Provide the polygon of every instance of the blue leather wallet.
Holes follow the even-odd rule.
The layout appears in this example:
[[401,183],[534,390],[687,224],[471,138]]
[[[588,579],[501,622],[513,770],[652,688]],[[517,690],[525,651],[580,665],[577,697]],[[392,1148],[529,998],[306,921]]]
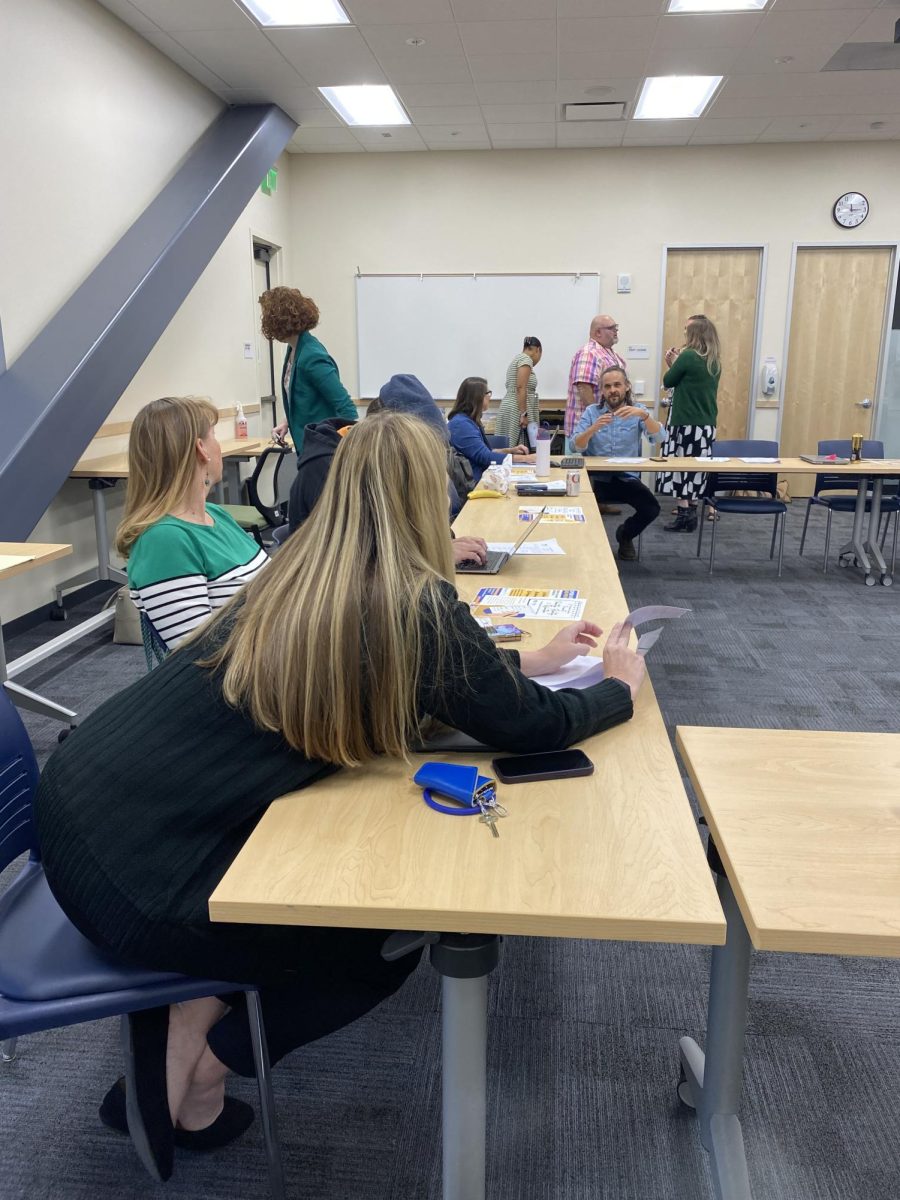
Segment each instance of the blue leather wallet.
[[455,763],[429,762],[422,765],[415,775],[414,782],[419,786],[477,809],[480,799],[488,800],[496,793],[496,782],[492,778],[480,775],[477,766]]

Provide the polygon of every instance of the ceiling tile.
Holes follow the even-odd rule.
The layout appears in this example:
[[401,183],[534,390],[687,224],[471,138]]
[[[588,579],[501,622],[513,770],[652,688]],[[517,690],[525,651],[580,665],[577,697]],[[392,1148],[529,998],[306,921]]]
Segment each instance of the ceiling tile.
[[363,25],[380,23],[391,24],[408,22],[425,23],[452,21],[453,17],[448,0],[340,0],[356,25]]
[[535,137],[526,140],[514,141],[504,139],[492,138],[492,147],[494,151],[517,150],[554,149],[556,145],[555,137]]
[[257,26],[237,3],[222,4],[220,0],[137,0],[137,6],[148,18],[165,31],[173,33],[192,31],[257,30]]
[[551,122],[538,123],[534,122],[489,124],[488,131],[494,144],[499,140],[508,142],[527,141],[534,139],[549,139],[554,145],[556,137],[555,124]]
[[392,84],[472,84],[471,76],[466,58],[461,54],[418,58],[414,56],[383,57],[380,61],[383,70]]
[[754,137],[763,132],[770,122],[769,117],[724,118],[705,117],[698,124],[697,133],[693,140],[698,136],[720,136],[725,135],[750,136]]
[[560,123],[557,127],[557,145],[561,147],[566,146],[585,146],[607,144],[620,144],[628,122],[623,121]]
[[835,49],[848,39],[865,18],[865,12],[859,9],[840,9],[815,11],[779,11],[776,4],[776,9],[766,13],[749,44],[751,48],[772,49],[775,54],[783,53],[782,47],[792,44],[799,45],[814,43],[819,45],[833,43]]
[[[796,74],[810,74],[819,72],[830,59],[836,49],[835,45],[814,43],[801,45],[790,44],[780,48],[776,55],[772,49],[749,48],[737,52],[730,69],[733,75],[746,74],[756,75],[767,74],[772,76]],[[791,62],[776,62],[777,58],[784,58],[790,56]]]
[[552,123],[556,121],[558,113],[558,105],[554,103],[535,104],[483,105],[484,120],[492,124],[506,124],[520,122],[545,123]]
[[556,98],[556,85],[553,79],[521,82],[513,81],[480,80],[477,84],[477,93],[482,103],[509,104],[554,102]]
[[559,21],[559,50],[564,51],[589,52],[595,51],[607,53],[619,50],[643,50],[650,44],[654,36],[658,22],[656,17],[625,16],[594,19],[567,19]]
[[99,0],[102,6],[132,28],[139,32],[157,32],[158,28],[156,24],[140,11],[138,7],[126,0]]
[[446,126],[431,126],[424,128],[419,132],[428,146],[434,148],[457,148],[464,145],[469,148],[490,148],[490,141],[486,130],[483,125],[452,125]]
[[558,17],[563,18],[588,18],[622,16],[662,15],[667,7],[668,0],[558,0]]
[[230,31],[180,32],[175,40],[212,72],[233,87],[255,87],[263,77],[271,83],[301,84],[307,80],[297,78],[297,74],[278,52],[273,44],[257,31],[250,29],[245,32]]
[[477,105],[433,106],[409,108],[409,114],[415,125],[420,126],[457,124],[477,124],[482,121],[482,109]]
[[[167,34],[159,31],[154,33],[146,32],[141,35],[145,40],[163,53],[173,62],[212,91],[220,94],[231,82],[212,70]],[[298,83],[302,82],[294,75],[293,82]],[[253,72],[251,82],[255,81],[256,76]],[[234,76],[239,77],[236,71]]]
[[[360,27],[359,31],[372,51],[378,58],[409,57],[423,58],[449,54],[462,54],[462,47],[456,25],[450,23],[427,25],[416,23],[404,24],[375,24]],[[406,43],[413,38],[422,39],[423,45],[411,46]]]
[[344,127],[336,129],[306,128],[301,126],[291,139],[292,144],[299,146],[305,149],[321,149],[333,147],[345,147],[353,149],[360,149],[360,144],[350,131]]
[[403,102],[409,109],[415,107],[478,105],[478,98],[473,83],[408,83],[398,86],[397,89]]
[[[870,114],[841,118],[830,135],[825,135],[830,138],[846,137],[850,139],[860,138],[877,140],[885,138],[900,139],[900,114]],[[872,123],[879,124],[879,128],[872,129]]]
[[376,127],[356,128],[352,131],[354,136],[359,143],[368,148],[373,147],[380,149],[397,150],[410,148],[422,150],[426,148],[419,131],[412,126],[384,128]]
[[686,146],[690,138],[686,136],[673,136],[655,135],[646,139],[626,136],[623,140],[623,146],[633,148],[649,148],[655,146]]
[[615,102],[619,101],[630,102],[636,98],[639,87],[643,81],[642,76],[633,76],[629,78],[606,78],[600,87],[607,90],[598,91],[597,80],[563,80],[556,85],[556,99],[561,103],[594,102]]
[[492,55],[533,54],[556,50],[556,22],[547,20],[518,20],[512,21],[485,21],[460,23],[459,29],[465,51],[470,55]]
[[625,141],[654,141],[658,138],[672,138],[686,143],[698,128],[698,122],[690,120],[671,120],[637,121],[632,120],[628,122],[625,134]]
[[778,0],[779,11],[796,10],[817,10],[840,9],[848,10],[854,8],[871,9],[875,0]]
[[417,144],[411,142],[402,144],[395,144],[390,140],[385,140],[379,144],[374,142],[365,144],[363,148],[366,153],[395,153],[418,152],[428,152],[429,149],[425,143]]
[[556,19],[556,0],[451,0],[451,5],[456,20],[460,22],[468,21],[501,20]]
[[704,47],[708,48],[737,47],[747,45],[755,34],[762,19],[759,14],[732,14],[723,16],[684,14],[670,14],[662,16],[657,25],[654,47]]
[[646,66],[647,75],[685,74],[708,75],[727,75],[736,56],[743,52],[733,47],[706,48],[697,46],[681,46],[655,45],[651,51]]
[[270,30],[267,35],[271,42],[308,83],[318,86],[332,86],[352,84],[384,84],[384,74],[359,32],[353,28],[286,29]]
[[751,143],[757,141],[757,135],[723,134],[702,135],[698,132],[692,136],[688,144],[693,146],[700,145],[720,145],[743,144]]
[[527,81],[532,79],[556,80],[556,55],[554,50],[537,54],[529,53],[498,54],[478,56],[470,56],[469,63],[472,75],[476,82],[483,80]]
[[867,16],[847,40],[854,42],[893,42],[895,25],[900,15],[897,10],[897,5],[890,8],[881,8]]
[[805,116],[801,117],[780,117],[773,119],[759,138],[760,141],[785,140],[812,141],[818,140],[835,129],[839,119],[835,117],[820,117]]
[[598,84],[606,84],[609,78],[637,75],[644,76],[649,53],[649,47],[645,51],[622,51],[615,53],[595,53],[563,52],[559,54],[558,76],[559,80],[582,80],[592,79]]

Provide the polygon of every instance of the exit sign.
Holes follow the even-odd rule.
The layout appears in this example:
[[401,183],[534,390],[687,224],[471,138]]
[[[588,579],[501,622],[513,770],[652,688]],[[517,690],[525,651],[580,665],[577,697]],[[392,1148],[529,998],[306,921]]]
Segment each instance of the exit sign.
[[267,173],[261,184],[261,191],[267,195],[271,195],[275,193],[277,186],[277,180],[278,172],[277,168],[273,167]]

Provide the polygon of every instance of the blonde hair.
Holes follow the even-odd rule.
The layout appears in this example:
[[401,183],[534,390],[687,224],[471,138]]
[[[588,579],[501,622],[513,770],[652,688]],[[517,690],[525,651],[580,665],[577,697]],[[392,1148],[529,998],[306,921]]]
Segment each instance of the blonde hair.
[[285,544],[268,567],[203,629],[202,637],[224,621],[231,625],[220,647],[198,665],[221,670],[223,695],[228,705],[246,712],[259,728],[281,733],[288,743],[308,758],[353,767],[382,753],[405,757],[421,726],[416,702],[423,663],[423,630],[438,640],[437,662],[441,662],[447,606],[440,585],[452,578],[453,566],[447,507],[445,449],[435,432],[419,419],[384,411],[350,428],[337,450],[322,494],[310,518]]
[[687,337],[685,347],[693,350],[699,355],[706,358],[708,372],[712,375],[718,375],[721,369],[720,360],[720,345],[716,327],[710,319],[702,314],[689,316],[686,329]]
[[185,496],[193,479],[197,463],[195,452],[197,439],[206,438],[219,419],[219,412],[208,399],[191,397],[167,397],[150,402],[137,415],[132,425],[128,450],[128,481],[124,514],[117,531],[116,548],[122,557],[127,558],[135,541],[144,531],[178,506]]

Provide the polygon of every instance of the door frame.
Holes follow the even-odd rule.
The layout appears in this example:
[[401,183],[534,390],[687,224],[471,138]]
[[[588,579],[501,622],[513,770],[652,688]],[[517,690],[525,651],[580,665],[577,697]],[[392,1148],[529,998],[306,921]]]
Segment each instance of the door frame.
[[859,249],[866,248],[889,249],[893,252],[882,322],[881,343],[875,385],[873,391],[873,406],[869,437],[877,438],[877,426],[884,383],[889,345],[889,334],[898,282],[898,267],[900,263],[900,243],[887,240],[871,241],[804,241],[792,243],[786,314],[781,363],[781,389],[777,420],[776,439],[780,446],[785,403],[785,391],[787,378],[790,336],[793,308],[797,255],[799,249]]
[[667,273],[667,255],[670,250],[761,250],[753,339],[753,361],[751,366],[747,413],[747,423],[744,436],[749,437],[754,418],[754,402],[756,397],[761,351],[763,300],[765,292],[768,252],[768,243],[727,241],[723,243],[702,243],[698,242],[676,243],[665,243],[662,247],[660,295],[658,318],[659,359],[658,364],[656,411],[658,417],[659,395],[662,389],[662,378],[664,374],[662,341],[664,328]]

